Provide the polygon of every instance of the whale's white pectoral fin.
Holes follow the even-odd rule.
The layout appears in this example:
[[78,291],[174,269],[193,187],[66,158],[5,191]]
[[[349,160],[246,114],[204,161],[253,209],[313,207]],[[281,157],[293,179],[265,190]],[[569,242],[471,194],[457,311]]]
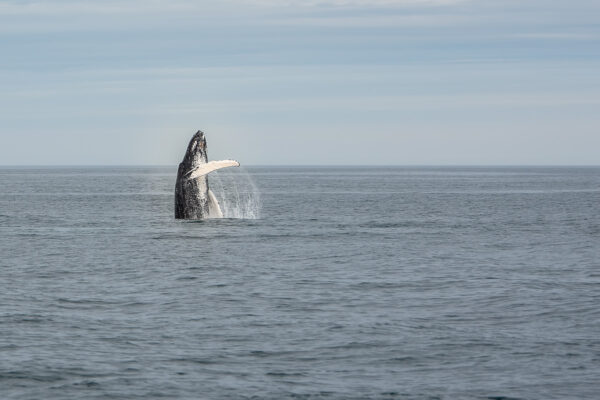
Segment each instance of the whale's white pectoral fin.
[[232,167],[234,166],[239,167],[240,165],[238,161],[232,160],[222,160],[218,161],[211,161],[193,170],[186,179],[193,179],[203,175],[205,175],[216,170],[228,167]]
[[223,218],[223,214],[220,208],[218,201],[215,196],[213,192],[210,189],[208,192],[208,209],[209,211],[208,218]]

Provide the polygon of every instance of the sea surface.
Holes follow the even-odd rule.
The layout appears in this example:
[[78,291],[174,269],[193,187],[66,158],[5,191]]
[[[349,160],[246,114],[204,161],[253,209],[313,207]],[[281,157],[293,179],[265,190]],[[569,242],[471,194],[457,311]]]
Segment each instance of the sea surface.
[[600,399],[600,168],[556,168],[254,167],[243,170],[223,170],[210,178],[230,218],[189,223],[173,220],[173,196],[176,167],[0,168],[0,399]]

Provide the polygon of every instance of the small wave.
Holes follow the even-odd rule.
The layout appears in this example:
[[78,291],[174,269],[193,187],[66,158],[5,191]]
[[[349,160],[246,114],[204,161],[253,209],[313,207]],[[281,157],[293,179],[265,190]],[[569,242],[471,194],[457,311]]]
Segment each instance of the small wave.
[[122,305],[125,307],[137,307],[146,306],[152,303],[144,302],[129,302]]
[[522,399],[514,397],[506,396],[488,396],[487,399],[490,400],[522,400]]
[[196,240],[200,239],[204,240],[208,239],[212,240],[217,239],[224,239],[240,237],[239,235],[231,234],[217,234],[213,235],[205,234],[196,234],[198,235],[190,234],[168,234],[156,236],[152,237],[152,240],[191,240],[189,239]]
[[41,315],[31,314],[33,315],[25,314],[13,314],[11,315],[3,315],[0,320],[5,320],[5,322],[16,323],[37,323],[52,322],[53,319]]
[[377,342],[372,342],[368,343],[364,342],[349,342],[351,343],[342,344],[331,346],[326,347],[323,349],[334,350],[340,350],[361,349],[365,349],[382,346],[381,345],[381,343]]
[[59,298],[56,300],[60,303],[81,304],[119,304],[116,302],[112,302],[104,300],[88,299],[75,299]]
[[15,237],[24,238],[36,238],[46,236],[41,234],[35,233],[18,233],[14,235]]
[[7,380],[21,380],[51,383],[60,381],[66,379],[63,375],[59,373],[54,374],[54,373],[41,374],[33,373],[29,371],[7,371],[9,372],[0,373],[0,381]]
[[179,277],[175,280],[180,281],[196,280],[199,278],[195,276],[181,276],[183,277]]
[[187,363],[205,365],[210,365],[217,364],[222,362],[222,360],[216,359],[203,358],[193,357],[183,357],[179,358],[175,358],[166,360],[166,362],[181,363]]
[[405,221],[403,222],[373,222],[365,223],[358,226],[365,228],[400,228],[415,227],[419,227],[423,226],[423,223]]
[[[372,221],[363,223],[357,226],[362,228],[377,229],[387,229],[410,228],[427,228],[434,227],[438,228],[440,227],[439,223],[432,221],[417,221],[410,220],[406,221],[389,222]],[[451,228],[461,228],[467,225],[453,225],[447,227]]]
[[297,377],[306,376],[306,374],[302,373],[297,373],[291,372],[293,373],[281,372],[268,372],[264,375],[276,377]]
[[400,289],[405,288],[411,286],[411,284],[406,282],[362,282],[350,285],[349,286],[350,288],[355,289],[359,289],[363,290],[370,289]]
[[101,386],[100,385],[98,382],[89,380],[83,380],[85,381],[73,383],[74,386],[84,386],[89,388]]
[[253,357],[264,358],[282,356],[292,355],[296,355],[298,353],[295,351],[272,351],[256,350],[252,350],[254,351],[250,351],[250,355],[255,356]]
[[[110,373],[102,373],[94,372],[81,368],[47,368],[42,371],[38,370],[24,370],[0,371],[0,382],[5,381],[29,381],[47,383],[53,383],[60,382],[74,378],[84,379],[82,382],[94,382],[93,379],[110,376]],[[2,387],[1,382],[0,387]]]
[[388,360],[391,363],[412,363],[418,361],[418,359],[414,357],[410,356],[405,356],[403,357],[395,357]]
[[55,301],[58,303],[57,307],[65,309],[94,309],[111,308],[116,305],[121,304],[121,302],[101,300],[95,299],[75,299],[59,298]]

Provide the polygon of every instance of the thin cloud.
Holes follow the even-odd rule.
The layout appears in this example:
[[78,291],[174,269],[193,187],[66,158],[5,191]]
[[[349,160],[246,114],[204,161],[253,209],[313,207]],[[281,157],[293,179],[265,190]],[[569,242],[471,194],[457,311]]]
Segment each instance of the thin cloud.
[[293,17],[283,20],[275,20],[268,22],[277,25],[291,25],[310,26],[333,27],[381,27],[385,26],[396,27],[425,27],[446,26],[459,25],[470,22],[477,21],[475,18],[461,15],[437,15],[415,14],[413,15],[383,15],[361,16],[325,17]]
[[235,6],[282,8],[296,7],[301,8],[326,7],[359,7],[363,8],[409,6],[444,6],[462,3],[470,0],[224,0],[217,5],[187,0],[172,0],[167,2],[158,0],[134,0],[86,2],[67,0],[29,1],[24,2],[6,1],[0,1],[0,16],[15,15],[54,15],[77,14],[137,14],[170,12],[195,12],[220,9],[221,10],[235,10]]
[[597,35],[586,33],[580,33],[558,32],[533,32],[531,33],[519,33],[507,36],[507,37],[522,39],[533,39],[564,40],[594,40],[600,37]]
[[172,1],[166,2],[155,0],[147,0],[143,1],[137,0],[92,2],[49,0],[50,1],[12,2],[0,1],[0,15],[34,15],[63,16],[67,14],[138,14],[168,12],[175,12],[198,11],[210,9],[212,7],[188,1]]
[[380,7],[403,6],[443,6],[464,3],[471,0],[236,0],[241,3],[260,5],[260,6],[281,7],[291,6],[302,7],[334,6],[341,7]]
[[[229,24],[251,26],[280,25],[316,27],[363,27],[386,26],[420,27],[453,26],[474,21],[473,16],[450,12],[453,8],[446,8],[443,14],[426,11],[431,6],[445,6],[463,3],[468,0],[289,0],[223,0],[217,3],[210,3],[182,0],[161,1],[157,0],[108,0],[100,2],[88,2],[68,0],[57,0],[17,2],[0,0],[0,33],[15,33],[19,34],[51,32],[86,31],[100,31],[117,28],[132,30],[140,28],[171,26],[173,19],[190,23],[194,20],[202,20],[205,25],[217,20],[223,25]],[[352,10],[355,15],[319,15],[319,10],[330,10],[335,8]],[[410,9],[410,13],[384,13],[377,7]],[[355,13],[363,9],[372,9],[377,12]]]

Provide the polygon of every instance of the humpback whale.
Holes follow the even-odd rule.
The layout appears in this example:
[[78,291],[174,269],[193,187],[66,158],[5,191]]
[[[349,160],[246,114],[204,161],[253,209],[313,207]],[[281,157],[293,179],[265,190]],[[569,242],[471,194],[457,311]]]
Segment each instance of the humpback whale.
[[206,148],[206,140],[203,132],[198,130],[191,139],[184,157],[182,161],[179,165],[175,190],[175,219],[189,219],[222,218],[223,215],[217,200],[213,193],[209,187],[207,174],[211,172],[222,168],[241,165],[236,161],[230,160],[212,161],[208,162]]

